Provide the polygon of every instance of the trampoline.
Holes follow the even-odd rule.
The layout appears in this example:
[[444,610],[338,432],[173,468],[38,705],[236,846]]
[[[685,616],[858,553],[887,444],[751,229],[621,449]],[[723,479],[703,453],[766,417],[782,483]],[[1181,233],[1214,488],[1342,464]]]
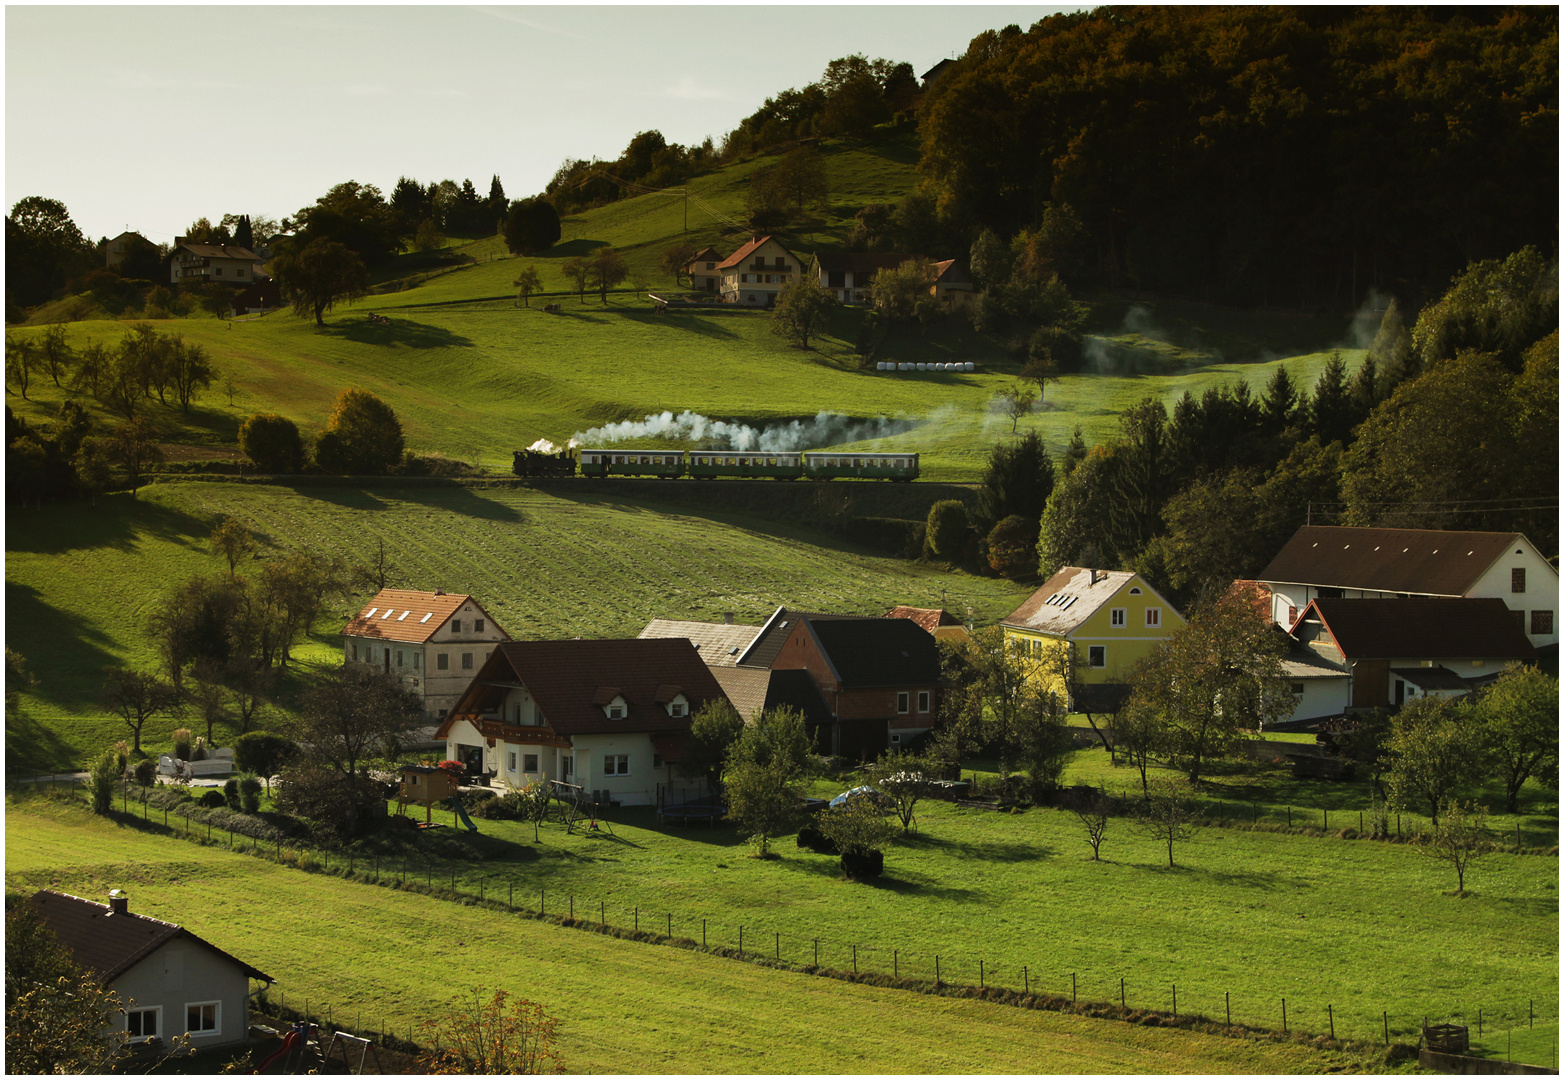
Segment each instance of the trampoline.
[[664,805],[659,811],[659,818],[664,820],[671,819],[681,821],[687,828],[692,820],[706,820],[709,826],[724,815],[724,808],[720,803],[709,799],[703,799],[680,803]]

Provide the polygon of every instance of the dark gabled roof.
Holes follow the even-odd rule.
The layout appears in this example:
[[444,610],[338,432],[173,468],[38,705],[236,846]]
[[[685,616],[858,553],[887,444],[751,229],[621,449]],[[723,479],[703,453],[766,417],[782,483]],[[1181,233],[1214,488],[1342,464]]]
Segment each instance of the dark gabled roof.
[[863,619],[810,621],[809,627],[827,660],[840,678],[843,689],[937,683],[940,675],[940,659],[935,637],[910,619]]
[[975,284],[970,277],[958,264],[957,260],[945,260],[932,264],[931,281],[935,283],[942,283],[951,288],[961,287],[973,288]]
[[686,266],[693,266],[696,262],[713,261],[720,259],[720,253],[713,247],[707,246],[696,253],[691,257]]
[[111,982],[176,938],[188,940],[231,962],[251,977],[272,983],[271,977],[227,953],[179,925],[132,913],[114,913],[109,906],[52,890],[41,890],[30,898],[42,921],[68,951],[79,966],[94,973],[105,983]]
[[1299,619],[1299,627],[1315,613],[1346,659],[1534,659],[1538,656],[1515,613],[1497,598],[1319,599],[1312,600]]
[[1392,674],[1396,677],[1426,690],[1446,690],[1469,691],[1474,688],[1472,683],[1449,669],[1442,666],[1411,668],[1392,668]]
[[185,242],[178,244],[178,248],[204,258],[223,258],[248,261],[260,261],[260,257],[249,249],[231,245],[216,245]]
[[801,612],[779,607],[761,628],[746,650],[739,655],[737,662],[739,666],[770,668],[800,619],[813,621],[846,619],[857,617],[823,613]]
[[812,725],[829,724],[834,718],[818,687],[808,672],[802,668],[771,671],[764,706],[766,710],[784,706],[798,710],[803,714],[806,722]]
[[1471,532],[1331,526],[1305,526],[1298,531],[1256,578],[1261,581],[1403,593],[1428,596],[1462,597],[1480,577],[1522,537],[1515,532]]
[[837,271],[857,274],[874,273],[888,269],[896,269],[909,260],[923,265],[931,262],[925,255],[914,253],[878,252],[817,252],[815,257],[819,262],[821,270],[827,272]]
[[[745,258],[767,242],[774,239],[770,234],[752,240],[738,249],[726,259],[718,264],[715,269],[719,271],[739,266]],[[789,258],[796,262],[801,260],[778,241],[778,245]]]
[[[706,701],[726,696],[690,642],[685,638],[636,639],[528,641],[499,643],[438,730],[444,738],[457,718],[472,719],[495,701],[497,687],[524,685],[543,713],[549,730],[561,735],[687,731],[691,717]],[[683,717],[670,716],[661,703],[682,692],[691,706]],[[600,706],[618,696],[626,701],[625,717],[611,720]]]

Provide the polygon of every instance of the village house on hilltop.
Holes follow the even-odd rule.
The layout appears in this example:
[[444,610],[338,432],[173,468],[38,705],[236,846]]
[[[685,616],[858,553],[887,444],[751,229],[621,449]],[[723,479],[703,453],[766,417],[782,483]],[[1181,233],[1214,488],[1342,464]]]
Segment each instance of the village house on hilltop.
[[368,665],[401,678],[405,686],[422,699],[426,720],[443,719],[497,645],[512,639],[470,595],[383,588],[342,629],[344,662]]

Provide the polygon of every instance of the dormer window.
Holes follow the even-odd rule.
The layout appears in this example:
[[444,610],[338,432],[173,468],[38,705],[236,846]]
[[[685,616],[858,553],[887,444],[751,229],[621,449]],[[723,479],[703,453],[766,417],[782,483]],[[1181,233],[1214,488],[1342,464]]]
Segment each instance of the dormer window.
[[625,715],[625,708],[623,704],[612,704],[607,707],[607,714],[610,719],[622,719]]
[[[669,717],[684,717],[690,715],[690,703],[683,693],[676,693],[665,701],[664,706]],[[663,700],[663,695],[659,694],[659,700]]]

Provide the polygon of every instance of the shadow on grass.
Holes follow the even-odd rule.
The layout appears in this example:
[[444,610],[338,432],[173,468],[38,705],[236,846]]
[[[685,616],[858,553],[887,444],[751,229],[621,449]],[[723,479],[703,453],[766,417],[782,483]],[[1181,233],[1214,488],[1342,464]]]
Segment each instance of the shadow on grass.
[[787,871],[804,874],[817,879],[835,879],[846,885],[856,885],[902,896],[915,896],[957,901],[973,899],[976,892],[930,876],[910,872],[895,865],[895,850],[886,853],[886,871],[879,877],[853,881],[845,877],[839,856],[813,853],[799,848],[796,855],[790,850],[787,857],[777,860],[781,868]]
[[544,258],[564,258],[588,255],[599,248],[605,246],[607,242],[603,240],[579,238],[559,243],[537,257]]
[[622,312],[620,316],[640,324],[664,328],[703,337],[721,339],[733,339],[739,337],[733,331],[695,313],[671,311],[663,314],[638,309]]
[[42,774],[69,767],[73,754],[72,748],[44,725],[20,712],[7,716],[5,740],[5,768],[7,776]]
[[397,492],[400,498],[431,510],[441,510],[472,519],[525,525],[527,518],[515,508],[485,497],[466,487],[410,487]]
[[470,339],[443,328],[417,322],[404,318],[395,318],[385,323],[371,322],[363,318],[355,318],[350,320],[331,323],[317,329],[323,334],[363,344],[421,349],[453,347],[472,347],[475,343]]
[[186,545],[205,542],[213,526],[210,520],[123,492],[98,497],[96,507],[84,501],[49,505],[40,510],[10,510],[6,516],[6,544],[8,551],[54,555],[73,550],[105,547],[129,550],[150,539]]
[[910,848],[929,851],[938,851],[961,856],[993,861],[1014,863],[1035,861],[1055,856],[1057,852],[1045,845],[992,842],[976,842],[953,840],[949,838],[920,833],[900,837],[900,842]]
[[[7,580],[5,590],[7,638],[40,679],[33,695],[53,708],[68,713],[97,709],[98,672],[120,661],[107,649],[108,638],[85,621],[42,600],[37,590],[28,585]],[[45,765],[69,763],[71,756],[57,736],[45,735],[38,721],[25,722],[20,718],[7,718],[7,769],[11,769],[11,754],[21,751],[27,760]],[[26,741],[13,745],[13,727],[26,722],[37,728],[35,735],[45,741],[29,752]],[[70,657],[68,670],[41,662],[47,657]]]

